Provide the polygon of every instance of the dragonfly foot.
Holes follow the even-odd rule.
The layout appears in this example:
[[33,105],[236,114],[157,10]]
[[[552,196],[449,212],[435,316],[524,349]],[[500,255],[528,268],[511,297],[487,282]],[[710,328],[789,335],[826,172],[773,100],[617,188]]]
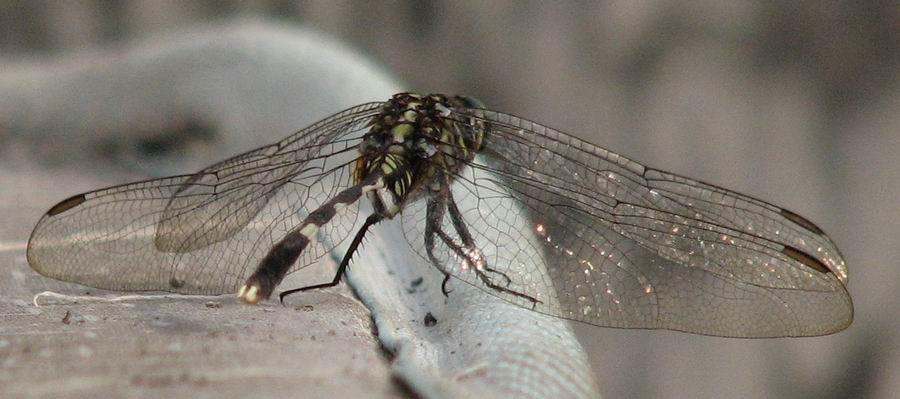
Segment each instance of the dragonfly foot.
[[511,281],[509,279],[504,273],[491,269],[484,269],[487,271],[499,274],[506,279],[506,286],[502,286],[493,282],[484,272],[477,272],[478,276],[487,287],[498,292],[505,293],[520,298],[522,298],[531,302],[531,310],[535,309],[537,304],[542,304],[541,301],[529,295],[516,291],[513,289],[508,288]]
[[442,282],[441,287],[442,293],[443,293],[445,297],[449,297],[448,294],[453,291],[452,290],[448,290],[447,287],[447,283],[448,283],[451,276],[450,274],[445,274],[445,276]]
[[506,274],[495,269],[486,267],[485,270],[487,272],[498,274],[505,280],[504,286],[508,288],[511,284],[512,282],[509,276]]

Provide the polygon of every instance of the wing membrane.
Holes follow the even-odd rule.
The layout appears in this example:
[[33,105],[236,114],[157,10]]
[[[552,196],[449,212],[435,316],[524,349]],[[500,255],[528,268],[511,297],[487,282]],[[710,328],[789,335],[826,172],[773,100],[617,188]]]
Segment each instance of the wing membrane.
[[[381,105],[374,102],[353,108],[328,118],[275,144],[251,151],[211,166],[195,174],[150,180],[89,192],[59,203],[39,221],[29,241],[28,262],[39,274],[101,288],[120,290],[159,290],[186,293],[218,294],[235,291],[270,247],[298,224],[302,218],[340,190],[352,185],[351,164],[357,156],[355,148],[370,119]],[[320,239],[310,246],[291,270],[296,270],[314,262],[343,240],[356,221],[357,207],[349,206],[342,209],[331,224],[321,230]]]
[[[485,151],[469,165],[477,172],[462,172],[454,186],[460,193],[467,222],[475,231],[487,263],[510,276],[512,290],[543,299],[534,309],[545,313],[602,326],[670,329],[710,335],[756,337],[821,335],[844,329],[852,319],[852,304],[845,288],[846,267],[834,243],[817,227],[793,213],[751,197],[643,166],[629,159],[535,123],[506,114],[480,110],[476,113],[456,114],[460,123],[486,126]],[[532,303],[486,287],[454,252],[445,246],[434,249],[450,266],[452,275],[520,306],[531,307]],[[409,233],[418,233],[424,220],[419,212],[403,219]],[[444,229],[453,231],[448,221],[443,220]],[[425,248],[413,243],[420,255]],[[467,201],[464,192],[472,193]]]
[[[848,271],[838,249],[820,228],[795,213],[739,193],[652,168],[541,125],[495,111],[456,109],[450,115],[465,129],[484,129],[484,147],[474,160],[458,160],[468,165],[456,173],[448,191],[421,189],[401,212],[405,237],[417,253],[456,278],[507,301],[546,314],[601,326],[629,328],[662,328],[710,335],[744,337],[805,336],[837,332],[851,323],[853,307],[845,287]],[[74,196],[56,205],[39,221],[28,244],[28,261],[35,270],[50,277],[115,290],[160,290],[188,293],[232,293],[249,275],[270,247],[298,225],[302,218],[352,183],[351,171],[360,138],[383,103],[369,103],[343,111],[281,141],[220,162],[191,175],[169,177],[108,188]],[[357,206],[343,206],[302,254],[292,271],[313,263],[345,239],[357,220]],[[448,208],[437,212],[447,198],[458,207],[462,224]],[[470,234],[475,247],[463,245]]]
[[264,208],[280,187],[295,176],[314,171],[315,167],[309,163],[316,160],[324,147],[331,147],[335,138],[344,136],[349,132],[360,130],[380,104],[375,103],[352,108],[321,121],[277,143],[254,150],[208,167],[193,175],[172,194],[158,225],[155,242],[157,249],[166,252],[189,252],[228,238],[243,228]]

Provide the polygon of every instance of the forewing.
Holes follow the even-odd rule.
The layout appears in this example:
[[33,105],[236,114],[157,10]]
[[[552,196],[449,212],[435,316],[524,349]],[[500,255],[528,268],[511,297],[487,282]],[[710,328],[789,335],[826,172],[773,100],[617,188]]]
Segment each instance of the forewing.
[[[822,335],[845,329],[852,319],[852,304],[845,288],[846,266],[832,241],[817,227],[792,212],[731,191],[645,167],[633,161],[551,129],[505,114],[480,110],[476,113],[456,115],[460,123],[487,130],[483,154],[470,164],[473,172],[462,171],[453,192],[469,192],[474,202],[460,197],[467,223],[476,231],[488,265],[505,272],[512,280],[511,288],[527,295],[544,297],[534,310],[602,326],[670,329],[711,335],[753,337]],[[518,305],[530,307],[529,302],[488,288],[475,277],[470,265],[456,260],[453,275]],[[455,257],[448,248],[439,248],[449,261]],[[445,229],[453,230],[446,218],[442,222]]]
[[[99,190],[75,196],[60,203],[45,214],[34,229],[28,245],[28,260],[33,269],[46,276],[101,288],[119,290],[157,290],[186,293],[218,294],[235,291],[252,272],[270,247],[301,222],[306,215],[342,189],[352,185],[352,163],[358,155],[355,148],[368,123],[381,104],[365,104],[335,115],[276,144],[245,153],[207,168],[197,174],[156,179]],[[314,262],[343,239],[355,222],[357,207],[349,206],[342,209],[332,222],[321,229],[318,240],[310,245],[291,270],[296,270]]]
[[271,198],[277,194],[280,187],[294,177],[317,172],[319,157],[332,155],[327,151],[323,154],[323,146],[337,152],[341,147],[332,144],[336,138],[345,137],[351,132],[360,132],[370,118],[380,108],[380,103],[371,103],[355,107],[329,117],[288,137],[277,143],[256,149],[210,166],[191,176],[172,194],[160,218],[156,232],[155,245],[162,252],[189,252],[228,238],[246,226],[268,203]]

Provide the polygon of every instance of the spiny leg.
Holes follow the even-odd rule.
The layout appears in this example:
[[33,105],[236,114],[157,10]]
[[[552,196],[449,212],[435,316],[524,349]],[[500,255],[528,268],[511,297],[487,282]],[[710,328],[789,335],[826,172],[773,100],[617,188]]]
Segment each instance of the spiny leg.
[[378,214],[371,214],[366,220],[364,224],[358,231],[343,258],[332,281],[327,283],[318,284],[289,290],[279,293],[279,300],[283,303],[285,296],[290,295],[297,292],[301,292],[316,289],[332,287],[340,283],[345,272],[353,255],[357,250],[361,242],[369,227],[377,223],[384,218]]
[[[532,303],[532,310],[541,301],[529,295],[521,293],[495,283],[489,278],[485,272],[492,270],[483,265],[473,264],[472,256],[455,243],[447,234],[438,228],[437,233],[444,243],[450,248],[469,265],[483,283],[488,287],[497,291],[507,293],[511,295],[525,299]],[[483,258],[477,261],[484,262]],[[505,277],[505,274],[498,272],[501,275]]]
[[[477,250],[474,240],[452,195],[452,192],[449,187],[450,183],[448,179],[448,183],[441,188],[441,193],[453,226],[464,246],[470,253]],[[483,269],[486,272],[498,274],[505,280],[505,286],[507,287],[513,282],[505,273],[485,265]]]
[[[487,267],[473,239],[453,198],[449,187],[450,183],[448,179],[447,184],[443,185],[439,191],[429,196],[426,216],[425,237],[425,249],[430,261],[446,276],[442,284],[442,290],[447,297],[446,284],[450,276],[445,267],[433,254],[434,244],[434,235],[438,235],[444,244],[450,248],[456,255],[469,265],[483,283],[492,289],[529,300],[534,308],[540,301],[533,297],[507,288],[512,282],[506,274]],[[456,243],[442,228],[444,214],[449,211],[451,222],[463,242],[465,249]],[[506,288],[492,282],[485,272],[491,272],[499,274],[506,280]]]
[[297,228],[291,231],[272,248],[262,260],[256,270],[246,281],[239,291],[238,296],[245,303],[254,304],[270,296],[274,289],[281,281],[306,247],[315,237],[320,227],[326,224],[333,218],[340,206],[352,204],[357,201],[364,193],[384,187],[383,175],[373,174],[360,183],[341,192],[307,216]]
[[426,253],[431,263],[440,271],[445,275],[441,285],[442,292],[446,298],[449,292],[446,287],[451,275],[445,268],[442,262],[435,257],[433,253],[435,242],[434,238],[437,230],[442,222],[446,208],[440,198],[432,195],[428,197],[426,216],[425,235],[424,240]]

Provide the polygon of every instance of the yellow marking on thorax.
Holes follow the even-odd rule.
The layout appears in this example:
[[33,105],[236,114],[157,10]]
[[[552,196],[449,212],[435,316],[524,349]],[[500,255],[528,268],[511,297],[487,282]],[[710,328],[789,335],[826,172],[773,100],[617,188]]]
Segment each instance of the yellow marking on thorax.
[[382,178],[379,178],[374,184],[365,186],[362,187],[362,191],[363,193],[367,193],[371,191],[374,191],[379,189],[384,188],[384,182]]
[[405,141],[408,136],[412,133],[414,129],[412,125],[407,123],[402,123],[395,126],[391,129],[391,133],[393,137],[393,141],[396,143],[401,143]]

